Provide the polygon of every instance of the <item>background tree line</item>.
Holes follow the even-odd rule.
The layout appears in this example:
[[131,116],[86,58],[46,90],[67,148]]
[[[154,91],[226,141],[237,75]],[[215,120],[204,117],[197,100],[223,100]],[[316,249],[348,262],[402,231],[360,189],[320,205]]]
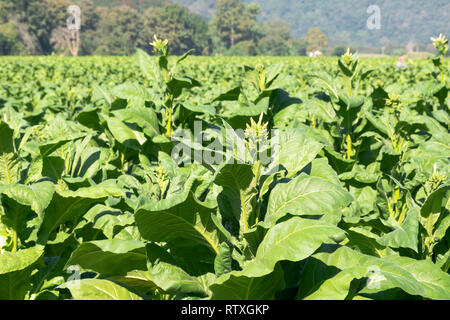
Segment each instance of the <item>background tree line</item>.
[[[408,0],[374,1],[383,9],[382,30],[368,31],[365,26],[367,15],[365,11],[368,0],[345,0],[331,6],[329,0],[170,0],[0,0],[0,55],[33,55],[68,54],[66,21],[68,17],[67,7],[72,4],[80,5],[82,12],[82,22],[80,55],[131,55],[139,48],[149,51],[149,44],[154,34],[169,39],[174,54],[180,54],[190,48],[194,48],[197,55],[302,55],[317,50],[333,55],[340,55],[350,45],[363,53],[382,53],[398,55],[420,51],[434,51],[428,38],[448,29],[448,13],[450,2],[443,0],[431,0],[425,4]],[[392,16],[392,11],[405,13]],[[416,9],[421,10],[419,15]]]
[[193,13],[184,7],[166,0],[77,0],[0,0],[0,55],[31,55],[68,54],[64,35],[66,31],[67,7],[73,3],[81,7],[81,40],[80,55],[131,55],[138,47],[150,51],[149,43],[155,34],[170,41],[172,54],[181,54],[192,47],[197,55],[305,55],[308,50],[319,49],[328,44],[325,35],[317,28],[311,30],[304,40],[292,39],[289,24],[282,20],[270,20],[262,22],[260,6],[256,3],[246,3],[239,0],[217,0],[214,16],[208,20],[199,15]]

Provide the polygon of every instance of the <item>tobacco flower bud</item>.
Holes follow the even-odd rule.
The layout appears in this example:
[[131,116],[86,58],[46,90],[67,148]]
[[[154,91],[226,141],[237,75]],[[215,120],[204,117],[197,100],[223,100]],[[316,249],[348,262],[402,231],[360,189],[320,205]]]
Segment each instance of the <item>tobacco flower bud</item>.
[[168,40],[166,39],[164,40],[158,39],[156,35],[154,35],[154,41],[149,44],[154,47],[154,52],[162,55],[167,56],[169,52],[168,51]]
[[441,33],[438,38],[431,37],[430,39],[433,43],[433,46],[439,51],[441,55],[445,55],[448,49],[448,39],[446,39],[444,35]]
[[263,142],[266,142],[268,139],[268,132],[267,130],[268,122],[267,122],[263,124],[262,121],[263,117],[263,113],[261,113],[258,123],[256,123],[251,117],[251,124],[246,124],[245,136],[247,139],[246,143],[248,146],[250,150],[257,150],[257,146]]
[[447,176],[444,174],[439,173],[436,169],[436,164],[433,169],[433,173],[432,175],[426,183],[426,184],[431,190],[430,189],[431,192],[435,190],[447,180]]
[[351,66],[353,64],[354,60],[354,56],[351,52],[350,54],[350,48],[347,48],[347,52],[342,56],[342,60],[346,65],[347,66]]

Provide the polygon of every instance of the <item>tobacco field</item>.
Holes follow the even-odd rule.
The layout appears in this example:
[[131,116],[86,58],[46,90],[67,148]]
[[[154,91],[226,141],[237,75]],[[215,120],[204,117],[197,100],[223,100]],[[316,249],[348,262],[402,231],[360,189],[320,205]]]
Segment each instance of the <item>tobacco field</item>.
[[[170,57],[166,42],[155,42],[155,56],[139,51],[133,57],[84,57],[0,58],[0,299],[33,300],[90,299],[141,300],[204,299],[234,300],[297,299],[419,299],[450,300],[450,153],[449,74],[447,58],[410,60],[407,68],[397,69],[393,58],[360,58],[349,53],[340,58],[200,57]],[[173,156],[181,145],[188,149],[192,161],[180,162]],[[277,128],[277,148],[260,143],[269,138]],[[261,161],[258,157],[264,151],[270,155],[270,161]],[[177,132],[182,129],[193,139],[180,138]],[[208,158],[223,159],[213,163]]]

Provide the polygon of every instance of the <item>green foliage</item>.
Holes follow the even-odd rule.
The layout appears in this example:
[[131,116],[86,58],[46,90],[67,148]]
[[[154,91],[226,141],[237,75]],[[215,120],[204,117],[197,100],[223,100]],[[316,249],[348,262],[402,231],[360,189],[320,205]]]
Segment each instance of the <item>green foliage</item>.
[[307,47],[308,52],[321,51],[323,52],[324,49],[328,47],[328,40],[324,33],[317,27],[316,27],[309,29],[309,30],[305,38],[305,40],[308,44],[308,49]]
[[173,54],[180,55],[192,48],[195,55],[209,55],[215,53],[230,55],[293,55],[304,54],[303,50],[291,46],[289,25],[283,22],[267,22],[263,25],[257,20],[261,12],[256,4],[246,4],[239,0],[226,0],[217,3],[217,14],[213,20],[209,22],[180,5],[157,0],[139,1],[105,1],[79,0],[72,2],[65,0],[48,0],[40,1],[34,0],[13,5],[2,2],[0,28],[0,54],[5,55],[67,53],[66,47],[68,35],[65,28],[67,17],[66,9],[71,4],[79,4],[81,11],[81,34],[80,55],[132,55],[137,47],[146,50],[153,34],[157,34],[170,41]]
[[[179,57],[171,57],[172,43],[159,35],[150,39],[154,56],[139,49],[134,57],[26,58],[0,58],[0,276],[0,299],[99,299],[130,300],[155,299],[450,299],[449,190],[450,148],[447,83],[437,82],[435,65],[428,60],[414,60],[414,68],[395,69],[395,59],[363,59],[347,50],[340,58],[322,58],[311,63],[309,58],[229,57],[219,58],[191,57],[188,52]],[[176,134],[183,128],[190,140],[200,125],[204,137],[188,147],[185,156],[204,155],[194,161],[177,162],[176,151],[187,142]],[[266,146],[259,143],[273,137],[276,128],[278,144]],[[261,161],[265,150],[270,154],[270,162]],[[220,158],[230,146],[234,152]],[[208,162],[206,156],[218,159],[217,163]],[[224,137],[232,135],[233,144]]]
[[11,22],[9,23],[0,24],[0,55],[20,55],[25,53],[25,49],[24,45],[20,42],[20,34],[16,23]]

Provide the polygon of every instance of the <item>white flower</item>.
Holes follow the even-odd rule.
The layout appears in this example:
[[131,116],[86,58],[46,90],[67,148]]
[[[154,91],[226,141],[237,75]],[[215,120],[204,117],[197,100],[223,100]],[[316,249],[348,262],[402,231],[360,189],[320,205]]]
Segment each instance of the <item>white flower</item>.
[[430,39],[433,43],[433,46],[442,53],[444,56],[448,48],[448,39],[446,39],[444,35],[442,33],[440,34],[439,34],[438,38],[431,37]]

